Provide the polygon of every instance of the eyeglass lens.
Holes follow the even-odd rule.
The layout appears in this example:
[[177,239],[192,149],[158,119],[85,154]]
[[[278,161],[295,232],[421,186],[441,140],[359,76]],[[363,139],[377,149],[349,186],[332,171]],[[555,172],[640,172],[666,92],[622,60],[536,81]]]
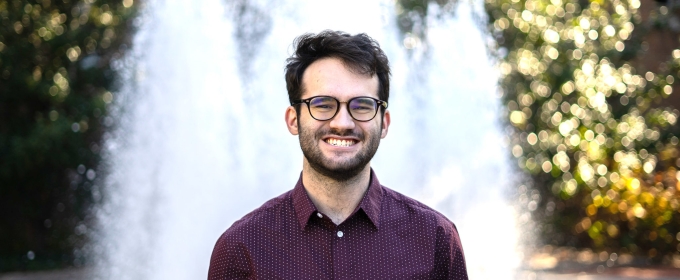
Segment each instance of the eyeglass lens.
[[[327,120],[333,118],[338,111],[340,102],[332,97],[322,97],[324,96],[312,98],[309,102],[309,106],[310,112],[315,119],[322,120]],[[351,116],[358,121],[367,121],[372,119],[376,115],[377,109],[377,105],[376,101],[370,98],[363,98],[359,97],[350,100],[348,104],[348,109]]]

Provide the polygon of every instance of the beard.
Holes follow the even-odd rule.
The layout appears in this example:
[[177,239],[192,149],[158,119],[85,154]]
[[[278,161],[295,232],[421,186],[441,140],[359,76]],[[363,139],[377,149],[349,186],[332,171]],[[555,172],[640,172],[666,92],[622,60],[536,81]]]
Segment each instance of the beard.
[[[300,135],[299,139],[302,152],[305,157],[312,168],[319,173],[336,181],[343,182],[355,177],[367,166],[377,151],[380,141],[380,126],[374,131],[370,131],[368,136],[361,131],[328,129],[320,129],[315,133],[310,129],[304,128],[298,124]],[[335,160],[326,157],[319,148],[318,143],[324,135],[349,136],[359,138],[364,147],[352,158]]]

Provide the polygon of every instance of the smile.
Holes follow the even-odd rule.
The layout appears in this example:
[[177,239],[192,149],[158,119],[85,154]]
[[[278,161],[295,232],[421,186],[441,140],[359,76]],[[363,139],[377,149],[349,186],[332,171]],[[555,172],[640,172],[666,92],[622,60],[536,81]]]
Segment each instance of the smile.
[[334,146],[347,147],[354,145],[357,141],[349,139],[345,140],[336,139],[332,138],[327,138],[329,139],[323,140],[327,143]]

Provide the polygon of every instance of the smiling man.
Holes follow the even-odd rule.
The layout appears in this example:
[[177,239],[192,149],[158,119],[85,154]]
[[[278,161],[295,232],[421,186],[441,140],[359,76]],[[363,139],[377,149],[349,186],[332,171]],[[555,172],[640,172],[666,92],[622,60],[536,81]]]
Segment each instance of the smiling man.
[[454,224],[438,212],[414,200],[381,185],[369,164],[383,138],[387,136],[391,120],[388,105],[390,72],[387,58],[376,42],[365,34],[351,35],[342,32],[325,31],[318,34],[304,34],[294,41],[296,51],[287,61],[285,78],[291,106],[286,109],[285,120],[290,133],[299,137],[300,146],[304,156],[301,176],[293,189],[271,200],[233,224],[218,240],[212,254],[208,279],[468,279],[461,242]]

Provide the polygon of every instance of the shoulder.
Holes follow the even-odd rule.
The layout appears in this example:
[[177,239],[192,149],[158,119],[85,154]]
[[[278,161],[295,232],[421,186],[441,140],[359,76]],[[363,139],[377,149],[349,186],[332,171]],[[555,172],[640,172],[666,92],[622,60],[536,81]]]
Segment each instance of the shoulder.
[[276,228],[281,226],[281,223],[285,222],[282,216],[286,216],[295,215],[291,212],[294,211],[291,203],[291,190],[271,199],[233,223],[219,238],[217,244],[228,242],[239,242],[255,233],[260,231],[264,228]]
[[429,226],[446,228],[455,230],[455,225],[446,216],[434,209],[414,199],[384,186],[382,186],[384,195],[383,196],[383,210],[388,212],[386,216],[388,220],[393,219],[416,219],[420,221],[426,222]]
[[[435,269],[433,273],[435,279],[468,279],[465,258],[461,241],[456,226],[447,218],[443,214],[420,202],[390,189],[384,187],[384,194],[383,209],[390,208],[387,212],[388,216],[395,216],[387,219],[394,225],[403,225],[395,227],[407,231],[414,229],[425,236],[432,241],[431,245],[434,250]],[[406,228],[403,224],[407,224]]]
[[249,278],[252,274],[254,270],[252,262],[251,253],[252,246],[257,243],[257,236],[263,232],[274,229],[281,224],[285,223],[281,217],[287,216],[287,211],[293,211],[290,202],[290,191],[264,203],[263,205],[249,213],[237,221],[221,235],[214,246],[211,258],[209,272],[209,279],[242,279]]
[[264,232],[270,231],[278,226],[286,222],[281,220],[281,216],[286,216],[288,210],[293,212],[290,201],[290,191],[264,203],[263,205],[249,213],[237,221],[222,234],[218,239],[213,249],[210,263],[209,274],[209,279],[243,279],[251,275],[253,271],[251,255],[251,251],[253,244],[257,244],[258,236]]

